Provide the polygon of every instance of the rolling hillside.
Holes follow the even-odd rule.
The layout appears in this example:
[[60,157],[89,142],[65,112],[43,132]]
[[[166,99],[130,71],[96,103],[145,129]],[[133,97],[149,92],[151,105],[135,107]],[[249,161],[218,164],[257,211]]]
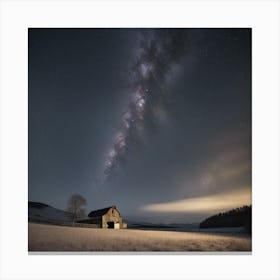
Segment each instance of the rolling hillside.
[[65,222],[71,222],[72,220],[71,213],[61,210],[58,209],[43,203],[29,201],[28,204],[28,220],[32,222],[56,223]]

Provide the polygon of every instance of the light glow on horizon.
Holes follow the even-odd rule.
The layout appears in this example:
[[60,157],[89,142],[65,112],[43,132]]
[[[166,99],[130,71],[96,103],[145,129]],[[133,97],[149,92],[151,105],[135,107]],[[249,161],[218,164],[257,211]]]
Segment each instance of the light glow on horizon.
[[231,192],[191,198],[184,199],[167,202],[161,203],[149,204],[142,207],[141,210],[147,212],[170,213],[180,212],[183,213],[199,213],[212,212],[210,213],[225,211],[238,207],[245,205],[251,205],[252,196],[250,188],[246,188],[245,190],[240,190],[235,192]]

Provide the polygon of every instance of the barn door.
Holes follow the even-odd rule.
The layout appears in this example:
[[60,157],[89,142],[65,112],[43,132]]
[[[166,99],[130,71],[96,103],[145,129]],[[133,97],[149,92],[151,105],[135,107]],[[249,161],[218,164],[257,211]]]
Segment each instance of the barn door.
[[107,222],[107,228],[114,228],[114,222]]

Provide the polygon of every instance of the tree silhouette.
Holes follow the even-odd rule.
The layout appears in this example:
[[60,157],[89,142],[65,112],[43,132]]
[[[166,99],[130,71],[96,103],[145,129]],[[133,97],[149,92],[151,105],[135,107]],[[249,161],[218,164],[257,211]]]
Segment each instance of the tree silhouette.
[[72,222],[73,222],[79,217],[81,217],[85,215],[85,208],[83,208],[86,204],[87,206],[87,201],[84,197],[79,194],[74,194],[69,198],[68,203],[67,211],[71,213],[72,215]]

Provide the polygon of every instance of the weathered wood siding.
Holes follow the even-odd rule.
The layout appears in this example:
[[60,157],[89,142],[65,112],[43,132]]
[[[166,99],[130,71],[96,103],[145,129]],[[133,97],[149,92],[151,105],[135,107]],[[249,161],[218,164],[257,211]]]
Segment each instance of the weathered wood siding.
[[103,228],[107,228],[107,223],[110,222],[118,223],[120,224],[120,228],[122,228],[122,218],[119,212],[116,208],[112,208],[108,210],[107,214],[103,215],[102,218],[102,226]]

